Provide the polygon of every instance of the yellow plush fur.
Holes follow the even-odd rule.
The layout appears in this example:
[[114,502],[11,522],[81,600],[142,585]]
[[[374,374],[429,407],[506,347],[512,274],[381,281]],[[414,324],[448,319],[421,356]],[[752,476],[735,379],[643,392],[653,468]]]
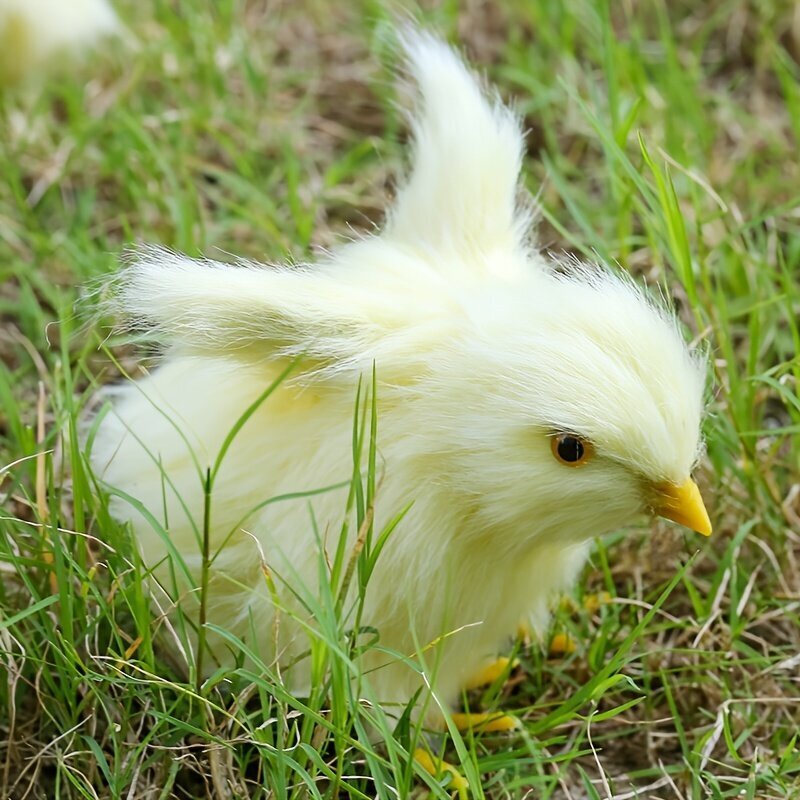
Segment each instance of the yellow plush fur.
[[[553,595],[569,586],[585,561],[592,537],[631,523],[650,505],[652,486],[686,481],[699,452],[704,368],[684,343],[674,320],[631,281],[602,268],[555,260],[537,251],[530,237],[530,203],[517,185],[524,143],[518,117],[485,90],[450,47],[424,33],[405,35],[408,65],[421,93],[413,123],[413,161],[381,233],[342,245],[315,263],[292,266],[193,260],[159,248],[139,249],[116,283],[115,310],[167,347],[163,363],[143,380],[119,386],[95,437],[91,463],[108,486],[118,488],[113,513],[131,523],[143,555],[168,586],[165,535],[189,567],[190,582],[178,572],[183,608],[195,616],[201,559],[198,537],[203,515],[203,477],[235,421],[275,378],[290,357],[303,353],[302,365],[255,413],[234,441],[216,480],[211,506],[211,552],[222,546],[211,570],[208,620],[247,640],[266,659],[289,663],[309,645],[302,628],[283,615],[277,652],[273,640],[273,607],[260,566],[261,557],[277,577],[281,603],[300,613],[284,582],[313,592],[318,584],[319,553],[311,515],[323,539],[341,530],[347,489],[257,507],[270,497],[337,484],[350,478],[354,388],[376,365],[379,431],[377,529],[412,504],[381,556],[368,589],[363,624],[378,628],[383,646],[409,655],[450,631],[425,657],[438,668],[428,678],[442,703],[452,703],[471,675],[502,648],[524,617],[541,631]],[[376,696],[384,703],[405,703],[425,681],[405,663],[384,663],[368,675]],[[555,459],[550,440],[558,432],[573,432],[592,444],[594,456],[578,469]],[[301,661],[287,675],[297,691],[307,689],[308,663]],[[222,638],[209,636],[216,660],[232,658]],[[365,668],[391,659],[372,655]]]

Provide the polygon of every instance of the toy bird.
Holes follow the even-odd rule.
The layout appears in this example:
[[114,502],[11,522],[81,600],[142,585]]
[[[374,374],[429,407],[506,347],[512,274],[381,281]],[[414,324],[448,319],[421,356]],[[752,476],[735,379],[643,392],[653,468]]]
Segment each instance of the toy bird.
[[0,84],[15,84],[63,59],[80,53],[104,36],[122,31],[121,23],[107,0],[0,0]]
[[[293,614],[282,615],[276,642],[275,606],[260,565],[294,588],[319,586],[320,550],[343,526],[350,477],[356,384],[375,370],[378,437],[376,531],[407,509],[384,546],[365,594],[362,623],[378,630],[383,651],[363,655],[374,694],[386,708],[407,703],[426,682],[442,704],[454,704],[460,692],[513,636],[522,618],[542,632],[552,597],[570,586],[587,558],[593,537],[630,524],[646,511],[709,535],[710,521],[691,473],[701,448],[705,363],[686,346],[675,319],[632,281],[605,268],[551,258],[538,251],[529,236],[533,210],[518,186],[524,144],[519,118],[483,87],[452,49],[427,33],[405,33],[406,62],[420,93],[412,118],[413,160],[380,233],[343,244],[311,265],[268,265],[194,260],[157,247],[138,250],[116,281],[115,308],[138,330],[165,344],[164,360],[144,379],[117,388],[111,408],[98,423],[91,456],[94,469],[114,491],[113,514],[131,524],[142,553],[165,586],[175,574],[183,610],[198,620],[206,475],[224,446],[228,448],[215,475],[206,524],[210,564],[205,619],[248,643],[267,662],[295,663],[287,678],[298,693],[308,688],[307,638],[293,591],[278,592]],[[216,662],[231,663],[229,640],[209,629],[208,642]],[[385,653],[425,654],[427,681],[405,661]],[[302,360],[262,403],[258,400],[297,355]],[[292,494],[338,485],[342,488],[293,499]],[[429,702],[429,720],[436,723],[437,705]],[[228,437],[238,419],[247,419],[234,437]]]

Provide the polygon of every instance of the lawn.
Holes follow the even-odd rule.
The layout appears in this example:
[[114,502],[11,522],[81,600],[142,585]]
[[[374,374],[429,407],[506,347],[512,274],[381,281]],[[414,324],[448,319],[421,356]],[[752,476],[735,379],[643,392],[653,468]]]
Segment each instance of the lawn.
[[[391,11],[379,0],[128,1],[119,8],[137,43],[113,47],[80,65],[58,67],[42,87],[0,93],[0,661],[0,798],[343,798],[450,797],[449,774],[430,778],[409,758],[421,734],[407,719],[392,731],[379,717],[384,743],[372,744],[365,733],[372,712],[349,691],[355,644],[329,605],[320,608],[319,689],[311,698],[293,698],[273,672],[233,671],[204,682],[174,670],[168,630],[147,601],[145,570],[130,537],[108,514],[108,498],[88,469],[77,432],[101,385],[139,374],[140,356],[153,357],[96,313],[96,287],[131,241],[162,243],[193,256],[234,254],[263,261],[312,258],[315,250],[377,225],[403,159],[405,101],[392,80]],[[705,430],[707,451],[697,475],[716,531],[709,541],[666,522],[649,522],[600,540],[577,588],[556,607],[548,642],[517,646],[518,663],[507,681],[468,698],[471,704],[512,712],[523,722],[520,732],[431,740],[471,783],[461,795],[492,798],[800,798],[800,309],[800,16],[790,0],[598,0],[445,1],[425,4],[417,16],[462,46],[526,117],[528,188],[541,202],[541,246],[619,265],[671,298],[688,330],[708,352],[712,376]]]

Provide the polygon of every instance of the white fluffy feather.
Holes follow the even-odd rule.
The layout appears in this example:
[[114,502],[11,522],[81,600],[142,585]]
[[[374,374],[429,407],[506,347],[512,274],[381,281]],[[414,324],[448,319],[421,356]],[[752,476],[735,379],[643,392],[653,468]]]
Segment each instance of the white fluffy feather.
[[[275,655],[271,623],[274,612],[259,566],[259,549],[274,572],[316,587],[318,558],[308,505],[322,532],[339,531],[345,507],[344,490],[253,509],[269,497],[336,484],[350,477],[353,404],[357,379],[377,365],[381,472],[377,509],[378,529],[410,502],[414,503],[382,555],[367,594],[364,623],[378,628],[384,645],[407,655],[448,631],[459,630],[440,644],[434,686],[444,702],[453,702],[467,678],[500,650],[523,616],[543,627],[552,595],[566,588],[582,566],[592,537],[631,523],[647,504],[646,485],[686,480],[698,453],[704,370],[685,345],[674,322],[630,282],[599,268],[574,266],[565,273],[528,245],[529,214],[517,187],[524,142],[516,115],[485,94],[454,51],[431,36],[414,34],[404,44],[422,98],[413,120],[414,162],[381,234],[342,246],[317,264],[294,267],[196,261],[158,248],[140,250],[120,277],[116,294],[118,311],[169,346],[164,363],[144,380],[118,388],[113,408],[100,424],[92,455],[93,467],[109,485],[136,499],[164,526],[197,583],[201,563],[197,532],[203,509],[202,473],[214,460],[232,424],[276,376],[288,355],[306,354],[301,370],[260,407],[236,438],[217,478],[212,506],[212,552],[236,529],[215,562],[210,586],[209,620],[250,641],[268,662]],[[369,674],[382,702],[406,702],[420,686],[419,674],[403,664],[392,664]],[[131,523],[147,562],[160,564],[168,549],[152,521],[118,496],[113,512]],[[575,431],[593,442],[597,456],[581,470],[558,464],[549,447],[552,431]],[[279,658],[287,662],[308,647],[302,630],[283,617]],[[300,691],[307,680],[305,661],[290,672]],[[216,658],[229,660],[224,643],[211,637]],[[195,614],[196,596],[186,595],[183,607]],[[155,572],[166,582],[164,563]]]

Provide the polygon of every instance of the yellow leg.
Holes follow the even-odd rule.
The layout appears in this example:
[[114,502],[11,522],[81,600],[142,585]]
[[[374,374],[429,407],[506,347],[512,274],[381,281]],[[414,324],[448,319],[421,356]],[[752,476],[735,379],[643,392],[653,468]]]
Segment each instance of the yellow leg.
[[577,648],[576,642],[566,633],[559,633],[554,635],[550,643],[548,651],[549,656],[555,658],[559,658],[575,652]]
[[537,635],[529,620],[523,619],[518,622],[516,639],[522,644],[526,646],[530,645],[537,637]]
[[499,657],[493,662],[489,664],[478,672],[473,678],[468,681],[464,687],[466,690],[470,690],[494,684],[503,674],[507,674],[520,663],[517,659],[512,660],[507,657]]
[[584,597],[583,602],[583,606],[589,613],[593,614],[597,612],[601,606],[610,603],[612,599],[611,595],[607,591],[603,591],[596,594],[589,594]]
[[463,791],[468,789],[468,783],[464,777],[459,773],[456,767],[444,761],[435,762],[427,750],[418,747],[414,752],[414,760],[427,772],[435,778],[439,775],[445,772],[450,773],[450,781],[447,788],[459,791]]
[[473,730],[480,733],[489,732],[505,732],[521,728],[521,723],[517,718],[496,712],[480,712],[478,713],[452,713],[452,719],[456,727],[461,731]]

